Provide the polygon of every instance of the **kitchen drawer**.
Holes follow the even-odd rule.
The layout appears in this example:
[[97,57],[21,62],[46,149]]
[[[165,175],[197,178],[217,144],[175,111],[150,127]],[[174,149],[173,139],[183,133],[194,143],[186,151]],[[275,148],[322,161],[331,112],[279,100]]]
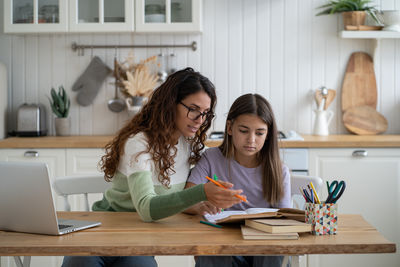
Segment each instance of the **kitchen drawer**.
[[0,161],[22,161],[39,162],[43,162],[47,163],[49,170],[51,179],[57,176],[61,176],[65,174],[65,149],[0,149]]
[[66,149],[66,175],[87,174],[96,173],[100,173],[100,169],[98,166],[101,158],[105,153],[103,149]]

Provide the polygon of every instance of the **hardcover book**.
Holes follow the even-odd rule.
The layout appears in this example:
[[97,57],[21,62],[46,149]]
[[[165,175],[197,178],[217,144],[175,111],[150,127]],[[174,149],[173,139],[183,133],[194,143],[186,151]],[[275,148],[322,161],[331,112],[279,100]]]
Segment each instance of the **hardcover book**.
[[270,233],[288,233],[297,232],[295,233],[302,232],[312,232],[312,225],[310,224],[289,219],[245,219],[245,225],[252,228],[262,231]]
[[243,239],[253,240],[255,239],[272,240],[276,240],[283,239],[281,240],[294,239],[298,239],[299,237],[298,233],[269,233],[262,231],[243,225],[241,225],[241,231]]

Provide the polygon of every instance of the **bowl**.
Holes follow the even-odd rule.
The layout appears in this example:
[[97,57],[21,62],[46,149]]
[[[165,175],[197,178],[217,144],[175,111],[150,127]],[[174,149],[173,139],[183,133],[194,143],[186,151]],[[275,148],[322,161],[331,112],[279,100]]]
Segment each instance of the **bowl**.
[[383,30],[392,31],[400,31],[400,10],[385,10],[383,11],[382,12],[382,16],[385,27],[384,26]]
[[148,23],[164,23],[166,22],[165,17],[165,15],[163,14],[151,14],[149,15],[145,15],[145,22]]

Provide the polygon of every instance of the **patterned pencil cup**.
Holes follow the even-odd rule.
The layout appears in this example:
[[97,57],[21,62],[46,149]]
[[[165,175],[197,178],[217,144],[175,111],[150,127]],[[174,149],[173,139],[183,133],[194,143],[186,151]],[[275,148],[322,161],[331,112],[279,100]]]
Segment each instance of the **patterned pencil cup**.
[[312,224],[312,233],[315,235],[329,235],[336,234],[337,230],[337,211],[338,207],[337,204],[328,203],[320,204],[306,203],[305,209],[306,217],[306,223]]

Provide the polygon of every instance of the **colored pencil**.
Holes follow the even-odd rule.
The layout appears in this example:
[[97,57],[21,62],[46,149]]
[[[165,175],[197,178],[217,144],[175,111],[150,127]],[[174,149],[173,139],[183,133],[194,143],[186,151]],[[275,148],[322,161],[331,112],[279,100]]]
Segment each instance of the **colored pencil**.
[[222,228],[222,226],[221,225],[217,225],[206,221],[201,221],[199,222],[210,226],[212,226],[218,228]]
[[[211,177],[206,176],[205,178],[212,182],[218,186],[222,188],[227,189],[227,188],[218,182],[210,178]],[[245,202],[247,202],[247,200],[243,197],[237,194],[234,195],[234,196],[240,199]]]

